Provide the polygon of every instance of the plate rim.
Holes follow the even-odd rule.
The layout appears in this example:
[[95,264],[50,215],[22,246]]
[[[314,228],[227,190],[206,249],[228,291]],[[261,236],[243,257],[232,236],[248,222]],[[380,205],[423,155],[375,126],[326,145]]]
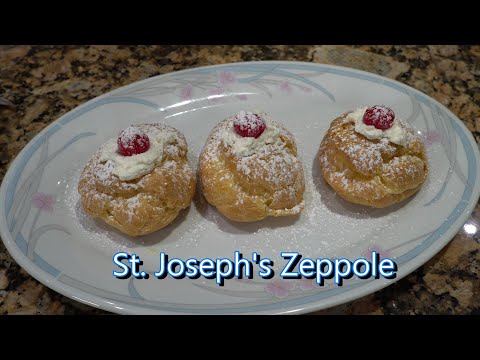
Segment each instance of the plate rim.
[[[293,61],[252,61],[200,66],[162,74],[127,84],[93,98],[75,107],[53,121],[32,138],[17,155],[10,165],[2,181],[0,189],[0,235],[5,246],[14,260],[33,277],[41,283],[67,297],[94,307],[117,313],[126,314],[151,313],[159,314],[216,313],[210,310],[189,312],[185,311],[169,311],[156,309],[145,312],[146,308],[141,306],[128,304],[118,301],[117,305],[125,306],[121,308],[103,298],[59,281],[52,275],[46,272],[24,255],[16,245],[6,223],[5,199],[6,191],[14,170],[25,153],[38,139],[48,133],[53,127],[58,126],[63,119],[97,101],[133,86],[143,85],[151,81],[201,69],[218,68],[248,64],[293,64],[329,68],[360,74],[393,83],[414,93],[424,97],[438,106],[448,114],[462,130],[472,148],[475,159],[477,174],[475,183],[472,187],[472,201],[468,203],[466,207],[452,225],[443,234],[444,239],[436,241],[430,245],[431,251],[424,251],[414,258],[406,263],[408,270],[403,270],[401,275],[393,280],[375,280],[361,286],[361,291],[351,291],[306,303],[301,307],[293,305],[271,309],[267,311],[248,311],[249,307],[238,313],[265,314],[300,314],[325,309],[357,299],[380,290],[396,282],[422,266],[446,246],[457,234],[477,204],[480,194],[480,188],[475,194],[473,190],[478,186],[479,163],[480,153],[475,139],[462,120],[434,98],[402,82],[362,70],[335,65],[311,62]],[[225,311],[221,313],[237,313]]]

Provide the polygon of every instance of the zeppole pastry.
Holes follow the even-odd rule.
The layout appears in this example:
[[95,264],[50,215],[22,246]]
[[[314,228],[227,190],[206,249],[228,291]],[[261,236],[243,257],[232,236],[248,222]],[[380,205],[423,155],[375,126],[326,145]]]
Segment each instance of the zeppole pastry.
[[392,110],[383,106],[372,106],[359,108],[336,119],[332,122],[320,145],[319,157],[322,174],[326,181],[341,197],[350,202],[379,208],[383,208],[399,202],[409,197],[418,191],[426,179],[428,172],[428,168],[426,152],[424,145],[420,138],[408,124],[395,116]]
[[128,235],[137,236],[148,234],[165,227],[175,219],[181,210],[189,206],[195,193],[195,175],[187,160],[187,145],[184,137],[177,129],[161,124],[146,124],[135,126],[131,126],[122,131],[117,139],[112,139],[103,144],[87,164],[82,172],[78,186],[84,211],[92,217],[99,218]]
[[265,113],[241,111],[241,112],[220,122],[212,131],[200,156],[199,163],[199,176],[204,196],[208,202],[217,208],[223,215],[232,220],[242,222],[256,221],[269,216],[286,216],[299,214],[304,206],[303,194],[305,185],[304,180],[303,166],[297,155],[297,148],[292,134],[281,125],[271,119]]

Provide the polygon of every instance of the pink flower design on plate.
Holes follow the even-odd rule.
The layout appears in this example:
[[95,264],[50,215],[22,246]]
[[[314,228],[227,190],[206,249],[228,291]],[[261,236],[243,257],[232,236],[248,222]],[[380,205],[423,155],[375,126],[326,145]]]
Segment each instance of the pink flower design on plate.
[[209,101],[213,103],[215,103],[223,100],[224,96],[223,97],[225,89],[223,88],[215,87],[217,88],[210,89],[208,93],[209,93]]
[[180,89],[178,93],[178,97],[184,101],[192,99],[193,95],[193,87],[189,82],[188,84],[181,88]]
[[56,201],[54,195],[51,195],[43,193],[36,193],[32,195],[32,206],[41,210],[47,211],[49,212],[53,212],[53,208]]
[[316,282],[316,279],[309,279],[301,278],[299,282],[299,288],[303,291],[307,291],[315,288],[319,286],[318,285]]
[[230,71],[218,71],[217,74],[217,81],[219,86],[222,87],[227,87],[236,83],[237,79],[234,73]]
[[374,251],[379,254],[380,258],[381,259],[386,258],[390,258],[392,257],[391,253],[387,250],[384,249],[380,246],[373,244],[374,245],[369,245],[367,249],[363,254],[364,257],[368,259],[369,258],[371,257],[371,253]]
[[240,95],[236,95],[236,98],[243,101],[249,100],[248,99],[247,95],[243,94],[238,94]]
[[278,279],[276,279],[265,285],[265,291],[271,295],[278,298],[284,298],[288,296],[289,292],[295,288],[295,283],[287,281],[283,281]]
[[311,88],[304,86],[300,86],[300,89],[305,92],[309,93],[313,90]]
[[434,144],[432,143],[440,142],[442,138],[442,134],[439,131],[435,130],[428,130],[423,133],[422,132],[422,137],[425,144],[426,145],[428,146]]
[[293,92],[293,86],[287,81],[283,81],[279,84],[279,88],[284,94],[289,95]]

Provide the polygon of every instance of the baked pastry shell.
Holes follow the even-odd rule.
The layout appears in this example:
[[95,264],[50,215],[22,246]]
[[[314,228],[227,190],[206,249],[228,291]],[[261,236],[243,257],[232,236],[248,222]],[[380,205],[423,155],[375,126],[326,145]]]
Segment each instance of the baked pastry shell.
[[275,217],[296,215],[300,213],[304,206],[303,196],[305,188],[303,166],[297,155],[297,148],[292,134],[279,124],[275,123],[281,130],[281,138],[285,145],[286,155],[282,153],[274,153],[267,155],[254,155],[246,157],[237,157],[227,145],[218,138],[218,132],[222,129],[231,126],[231,119],[226,119],[218,124],[213,130],[208,139],[200,156],[198,173],[202,192],[206,200],[228,219],[239,222],[248,222],[260,220],[270,216]]
[[[184,136],[176,129],[168,127],[170,131],[175,131],[178,140],[176,143],[165,146],[162,161],[150,173],[129,181],[123,181],[113,174],[106,175],[99,170],[103,166],[99,159],[99,152],[95,153],[85,167],[80,177],[78,188],[85,213],[95,218],[99,218],[124,233],[131,236],[141,236],[160,230],[172,222],[178,215],[181,210],[189,206],[195,194],[196,182],[195,174],[187,160],[187,146]],[[166,128],[167,126],[157,125]]]
[[319,153],[320,169],[325,180],[333,189],[336,193],[349,202],[379,208],[384,208],[400,202],[410,197],[420,189],[428,176],[428,161],[425,147],[419,136],[414,133],[412,129],[406,128],[412,134],[412,140],[405,146],[398,145],[384,140],[371,140],[356,132],[353,123],[346,120],[346,114],[332,121],[332,122],[320,145]]

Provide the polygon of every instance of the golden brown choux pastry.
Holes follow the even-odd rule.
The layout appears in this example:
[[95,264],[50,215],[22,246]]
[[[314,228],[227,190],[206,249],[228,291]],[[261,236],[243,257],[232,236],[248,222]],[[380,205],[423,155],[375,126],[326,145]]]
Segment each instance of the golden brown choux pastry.
[[411,196],[419,190],[427,178],[428,166],[425,147],[420,138],[409,125],[395,116],[392,110],[383,106],[373,106],[360,108],[343,115],[332,122],[320,145],[319,156],[321,171],[326,182],[344,199],[350,202],[379,208],[383,208],[399,202]]
[[292,134],[281,125],[268,117],[265,113],[240,111],[241,112],[220,122],[212,131],[200,156],[199,163],[199,176],[203,193],[208,202],[217,208],[223,215],[232,220],[242,222],[247,222],[259,220],[269,216],[279,217],[299,214],[304,206],[303,194],[305,186],[302,162],[297,158],[297,148]]
[[112,139],[103,144],[86,165],[81,175],[78,186],[84,211],[93,218],[99,218],[124,233],[133,236],[149,234],[166,226],[176,218],[180,211],[190,205],[195,191],[195,175],[187,160],[187,145],[184,137],[177,129],[161,124],[144,124],[130,127],[121,132],[118,139]]

